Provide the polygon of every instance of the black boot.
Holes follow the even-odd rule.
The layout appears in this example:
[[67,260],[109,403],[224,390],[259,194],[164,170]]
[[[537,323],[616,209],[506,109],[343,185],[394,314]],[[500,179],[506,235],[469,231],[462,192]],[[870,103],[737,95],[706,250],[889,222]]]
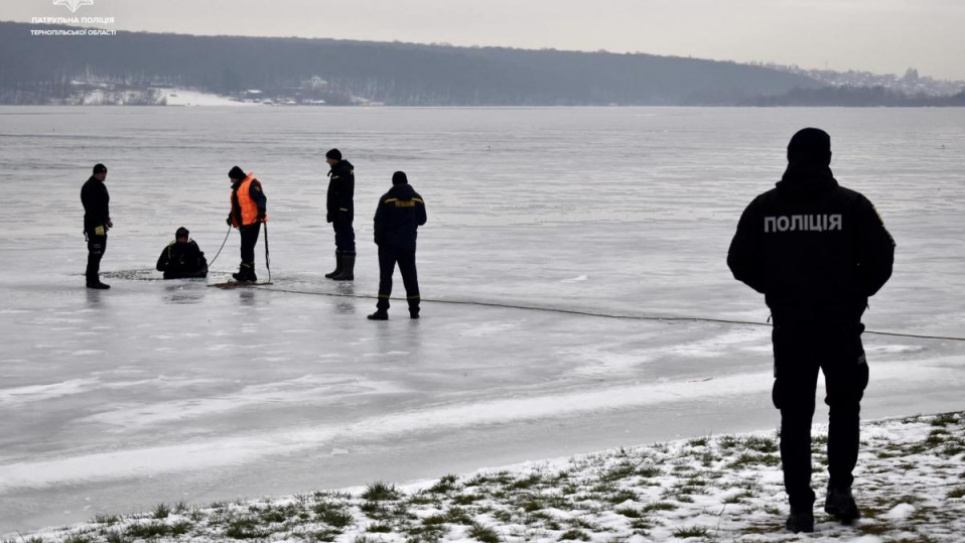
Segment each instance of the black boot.
[[842,524],[849,525],[861,517],[861,515],[853,497],[850,488],[844,489],[839,489],[829,488],[826,496],[825,505],[825,512],[833,516]]
[[331,279],[342,272],[342,254],[336,251],[335,255],[336,257],[336,269],[324,276],[327,278]]
[[411,319],[419,319],[420,309],[419,305],[410,303],[408,308]]
[[354,280],[354,270],[356,255],[354,254],[342,254],[342,268],[340,272],[332,277],[333,280],[340,281],[350,281]]
[[384,321],[389,319],[388,315],[387,310],[379,308],[375,313],[368,316],[367,319],[369,320]]
[[85,275],[86,279],[86,287],[90,289],[106,290],[110,288],[110,286],[101,282],[99,278],[99,269],[103,253],[95,253],[91,252],[88,256],[88,261]]
[[797,509],[792,506],[790,514],[785,524],[787,529],[794,533],[798,533],[802,532],[807,533],[812,533],[814,530],[814,519],[813,512],[809,509]]
[[254,263],[241,263],[239,271],[231,276],[238,282],[244,282],[253,283],[257,282],[257,277],[254,270]]

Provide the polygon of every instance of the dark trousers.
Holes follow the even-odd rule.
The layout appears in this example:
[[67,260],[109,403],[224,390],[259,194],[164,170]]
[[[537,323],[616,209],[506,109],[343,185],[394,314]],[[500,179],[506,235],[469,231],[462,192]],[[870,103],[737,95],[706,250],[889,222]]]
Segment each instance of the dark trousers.
[[355,236],[353,225],[351,222],[334,222],[333,226],[335,234],[336,252],[340,254],[349,255],[356,255]]
[[88,258],[85,276],[88,283],[95,283],[99,281],[99,270],[101,261],[106,250],[107,242],[107,235],[98,236],[92,233],[87,233]]
[[380,278],[377,308],[386,310],[390,307],[389,299],[392,291],[394,270],[397,263],[400,270],[407,296],[408,304],[410,311],[418,312],[420,301],[420,297],[416,265],[416,253],[415,248],[401,248],[389,246],[379,246],[378,252],[380,269]]
[[241,237],[241,258],[242,264],[248,264],[253,267],[255,260],[255,249],[259,236],[261,227],[261,223],[259,222],[254,224],[240,227],[239,230]]
[[785,487],[792,507],[809,509],[813,504],[815,496],[811,488],[811,429],[818,372],[823,370],[826,383],[826,402],[829,407],[829,432],[827,448],[831,488],[849,489],[853,481],[852,473],[857,461],[859,444],[859,420],[860,402],[869,379],[868,368],[860,336],[864,328],[860,323],[838,324],[778,324],[774,326],[773,341],[775,364],[775,381],[772,396],[774,404],[781,412],[781,441],[780,445]]

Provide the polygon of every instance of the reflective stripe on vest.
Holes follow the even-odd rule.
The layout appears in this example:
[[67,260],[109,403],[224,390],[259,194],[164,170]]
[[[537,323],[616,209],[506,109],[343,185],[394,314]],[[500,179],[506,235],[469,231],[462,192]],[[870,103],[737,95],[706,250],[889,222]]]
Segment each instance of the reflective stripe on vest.
[[[250,193],[251,183],[256,180],[252,172],[245,179],[239,186],[237,190],[238,204],[241,211],[242,226],[247,226],[257,223],[258,211],[257,203],[252,199]],[[237,219],[233,211],[232,216],[232,222],[236,223]],[[267,223],[267,214],[262,221]],[[234,224],[236,227],[240,225]]]

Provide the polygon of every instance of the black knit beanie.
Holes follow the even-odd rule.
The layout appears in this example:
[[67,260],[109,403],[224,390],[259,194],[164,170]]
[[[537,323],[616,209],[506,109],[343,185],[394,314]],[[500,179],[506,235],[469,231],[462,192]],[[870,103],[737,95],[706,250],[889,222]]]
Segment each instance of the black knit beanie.
[[829,134],[822,130],[815,128],[804,128],[796,133],[790,141],[787,150],[787,157],[789,162],[812,162],[826,166],[830,164],[831,160],[831,143]]
[[184,237],[185,238],[189,237],[189,232],[186,228],[182,226],[177,229],[175,238],[180,238]]
[[228,173],[229,178],[237,180],[241,180],[246,179],[247,175],[239,166],[234,166]]
[[100,163],[97,163],[93,168],[93,174],[96,174],[107,173],[107,169],[105,165]]
[[407,184],[407,177],[405,173],[401,171],[395,171],[392,177],[392,181],[393,185]]
[[326,153],[326,158],[331,159],[340,160],[342,159],[342,155],[341,153],[337,148],[333,148]]

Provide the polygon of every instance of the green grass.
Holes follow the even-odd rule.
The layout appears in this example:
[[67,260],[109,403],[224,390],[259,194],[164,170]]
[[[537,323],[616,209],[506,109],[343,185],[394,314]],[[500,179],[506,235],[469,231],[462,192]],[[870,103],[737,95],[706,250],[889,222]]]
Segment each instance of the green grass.
[[772,454],[756,454],[749,452],[743,452],[734,460],[729,463],[727,467],[730,469],[737,469],[748,468],[761,465],[770,466],[776,466],[780,464],[780,457]]
[[473,524],[468,531],[468,535],[472,538],[482,543],[500,543],[501,540],[498,534],[494,529],[477,524]]
[[570,529],[565,532],[559,536],[559,541],[591,541],[590,535],[585,532],[581,530],[577,529]]
[[604,500],[613,504],[619,504],[628,501],[636,501],[640,498],[637,493],[628,489],[620,489],[604,497]]
[[122,531],[118,530],[109,530],[105,535],[105,539],[106,543],[132,543],[133,539],[126,537]]
[[[173,528],[165,523],[154,521],[143,523],[139,523],[128,525],[125,530],[124,536],[135,539],[148,539],[158,537],[163,537],[173,535]],[[185,534],[188,528],[184,528]]]
[[959,424],[962,420],[960,413],[947,413],[935,416],[931,422],[931,426],[940,427],[944,427],[955,424]]
[[510,490],[526,490],[540,485],[544,481],[540,473],[534,473],[528,476],[518,479],[508,485]]
[[699,526],[692,526],[694,527],[682,528],[673,531],[673,536],[682,539],[694,537],[706,537],[711,534],[707,528]]
[[445,517],[448,523],[454,524],[469,525],[473,524],[473,521],[470,515],[463,509],[459,507],[451,507],[445,512]]
[[961,487],[958,487],[947,493],[947,497],[950,499],[958,499],[965,498],[965,486]]
[[333,528],[344,528],[350,526],[354,520],[353,516],[344,505],[330,502],[320,502],[314,505],[312,509],[318,521],[322,522]]
[[91,519],[91,523],[96,524],[103,524],[108,526],[112,526],[120,522],[120,517],[115,514],[97,514]]
[[672,511],[680,508],[676,505],[668,502],[653,502],[655,503],[648,504],[643,507],[642,512],[646,513],[656,511]]
[[361,497],[366,500],[375,502],[380,501],[391,501],[399,499],[400,494],[393,484],[392,485],[379,481],[368,486],[366,490],[362,493]]
[[151,517],[155,519],[162,520],[168,518],[171,512],[171,510],[168,506],[163,503],[159,503],[159,504],[155,506],[151,513]]
[[366,531],[370,533],[390,533],[394,530],[391,525],[382,523],[377,523],[367,527]]
[[636,475],[645,478],[652,478],[657,477],[662,475],[663,473],[661,469],[655,466],[651,465],[640,467],[636,469]]
[[447,494],[447,493],[451,492],[457,488],[456,482],[458,481],[458,476],[450,474],[441,478],[438,482],[428,489],[428,492],[433,493]]
[[260,539],[266,537],[270,534],[269,530],[255,519],[250,517],[243,517],[230,520],[224,532],[226,536],[235,539]]

